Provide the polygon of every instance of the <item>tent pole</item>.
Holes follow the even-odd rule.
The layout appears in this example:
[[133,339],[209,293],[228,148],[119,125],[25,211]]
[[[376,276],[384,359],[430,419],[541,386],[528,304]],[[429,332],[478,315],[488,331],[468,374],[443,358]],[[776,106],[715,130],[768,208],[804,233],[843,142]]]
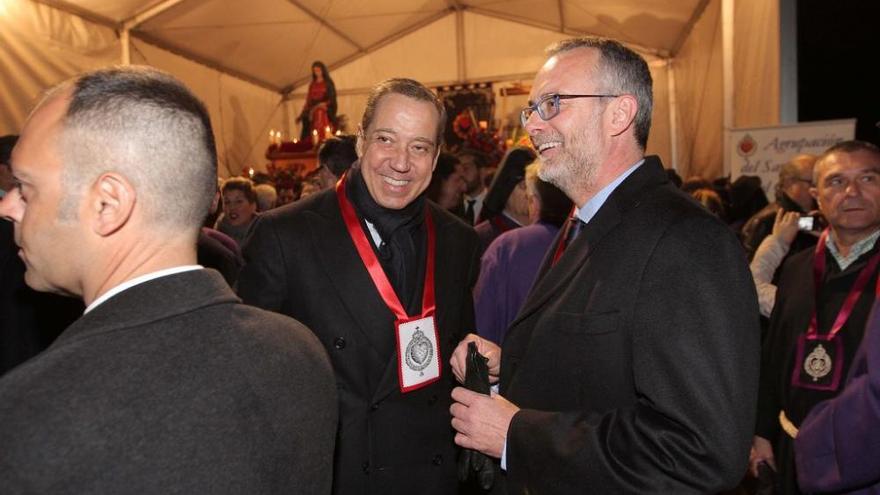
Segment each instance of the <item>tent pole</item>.
[[729,133],[734,127],[735,121],[734,117],[735,109],[734,64],[734,22],[735,0],[722,0],[721,10],[722,22],[722,55],[723,91],[723,176],[729,176],[731,171]]
[[135,29],[145,22],[174,7],[186,0],[163,0],[125,20],[122,24],[131,29]]
[[120,34],[121,52],[121,64],[126,66],[131,65],[131,50],[130,35],[130,31],[128,27],[123,27],[123,28]]
[[677,113],[678,113],[673,59],[668,59],[666,64],[667,78],[667,84],[668,86],[667,93],[669,109],[670,149],[671,159],[671,169],[678,171],[678,120]]
[[467,80],[466,59],[465,54],[464,25],[464,14],[463,10],[459,9],[455,11],[456,21],[456,33],[457,55],[457,74],[459,83]]
[[779,4],[780,8],[780,101],[780,113],[779,118],[781,123],[798,123],[797,44],[797,19],[796,14],[797,4],[796,0],[781,0]]

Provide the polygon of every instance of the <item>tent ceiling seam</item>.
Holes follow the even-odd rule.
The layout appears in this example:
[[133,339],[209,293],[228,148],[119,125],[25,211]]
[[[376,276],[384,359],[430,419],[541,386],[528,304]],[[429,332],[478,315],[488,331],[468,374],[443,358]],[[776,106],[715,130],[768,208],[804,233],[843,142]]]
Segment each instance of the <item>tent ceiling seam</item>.
[[187,0],[162,0],[128,18],[122,22],[123,28],[131,30],[168,10],[173,8]]
[[[476,14],[507,21],[517,23],[555,32],[560,32],[557,26],[543,22],[525,18],[496,11],[484,9],[479,7],[469,7],[467,10]],[[666,50],[647,47],[636,43],[625,41],[625,44],[638,52],[661,58],[668,58],[668,51]],[[596,35],[592,33],[567,27],[560,33],[572,36]]]
[[344,33],[330,24],[322,17],[313,12],[297,0],[286,0],[291,4],[302,11],[317,22],[323,27],[353,46],[359,51],[363,51],[365,49],[360,44],[356,42]]
[[81,18],[100,25],[116,30],[121,30],[121,23],[113,20],[64,1],[52,0],[30,0],[34,3],[41,4]]
[[192,53],[183,51],[174,46],[152,36],[148,33],[134,30],[131,33],[132,38],[136,38],[141,41],[186,59],[204,66],[210,69],[215,70],[275,93],[281,93],[280,88],[264,80],[251,76],[208,59]]
[[[437,12],[410,26],[379,40],[371,45],[338,61],[328,65],[328,70],[335,70],[335,69],[353,62],[385,46],[443,18],[454,13],[454,9],[449,8]],[[311,74],[295,81],[279,91],[287,97],[297,88],[306,84],[311,80]]]
[[558,0],[557,5],[559,16],[559,32],[564,34],[566,28],[564,14],[564,0]]
[[[578,5],[574,5],[573,8],[580,10],[585,14],[595,19],[598,23],[598,24],[606,27],[617,34],[619,37],[618,41],[621,41],[631,46],[635,46],[630,40],[631,37],[618,26],[608,21],[604,20],[595,14],[586,10]],[[665,53],[666,51],[659,49],[653,49],[657,53]]]
[[710,0],[700,0],[696,8],[692,12],[691,16],[684,28],[680,33],[670,52],[670,57],[673,58],[677,56],[689,36],[708,5]]

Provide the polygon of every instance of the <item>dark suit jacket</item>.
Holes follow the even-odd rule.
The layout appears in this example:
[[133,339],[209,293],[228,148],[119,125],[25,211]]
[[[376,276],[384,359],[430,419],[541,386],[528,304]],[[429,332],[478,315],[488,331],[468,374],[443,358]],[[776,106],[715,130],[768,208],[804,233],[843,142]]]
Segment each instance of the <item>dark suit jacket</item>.
[[127,289],[104,302],[69,327],[47,351],[4,376],[0,385],[0,491],[6,493],[330,493],[332,452],[336,425],[336,400],[332,371],[324,351],[305,327],[291,319],[240,304],[220,275],[212,270],[198,270],[159,278]]
[[441,380],[427,387],[404,394],[399,391],[394,318],[379,295],[359,257],[342,219],[334,189],[262,214],[244,250],[246,263],[239,280],[239,293],[245,302],[296,317],[313,330],[329,353],[336,374],[340,406],[340,425],[335,458],[334,492],[340,494],[454,493],[456,489],[455,452],[449,409],[454,378],[448,366],[450,354],[467,331],[474,331],[471,291],[478,272],[477,240],[473,229],[432,203],[427,203],[436,224],[436,322],[440,333]]
[[523,409],[514,416],[507,435],[507,493],[683,494],[713,493],[736,484],[745,472],[754,423],[759,357],[758,307],[745,256],[734,234],[722,223],[670,184],[657,157],[646,157],[646,162],[621,183],[552,269],[547,263],[507,334],[502,352],[501,394]]

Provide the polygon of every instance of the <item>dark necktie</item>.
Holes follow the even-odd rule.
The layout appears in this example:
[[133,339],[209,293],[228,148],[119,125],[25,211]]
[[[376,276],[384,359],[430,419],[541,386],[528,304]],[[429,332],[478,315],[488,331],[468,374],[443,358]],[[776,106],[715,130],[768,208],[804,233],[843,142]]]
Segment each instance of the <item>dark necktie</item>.
[[465,217],[470,224],[473,225],[475,220],[474,207],[476,199],[466,199],[467,205],[465,211]]
[[569,223],[568,229],[566,235],[564,247],[567,248],[574,240],[578,236],[582,230],[586,225],[586,223],[576,216],[571,216],[568,221]]

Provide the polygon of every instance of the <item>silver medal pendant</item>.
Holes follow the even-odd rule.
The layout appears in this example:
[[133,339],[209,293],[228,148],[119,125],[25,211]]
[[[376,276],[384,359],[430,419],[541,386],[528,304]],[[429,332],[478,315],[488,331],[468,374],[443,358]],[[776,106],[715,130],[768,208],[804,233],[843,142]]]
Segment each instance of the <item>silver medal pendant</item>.
[[422,331],[417,329],[413,334],[411,339],[406,348],[405,353],[405,360],[408,367],[414,371],[420,372],[420,376],[423,375],[423,371],[431,362],[433,355],[433,347],[431,341],[426,337]]
[[831,372],[833,363],[831,358],[827,353],[824,347],[820,343],[807,356],[804,362],[804,370],[812,379],[815,382],[829,374]]

